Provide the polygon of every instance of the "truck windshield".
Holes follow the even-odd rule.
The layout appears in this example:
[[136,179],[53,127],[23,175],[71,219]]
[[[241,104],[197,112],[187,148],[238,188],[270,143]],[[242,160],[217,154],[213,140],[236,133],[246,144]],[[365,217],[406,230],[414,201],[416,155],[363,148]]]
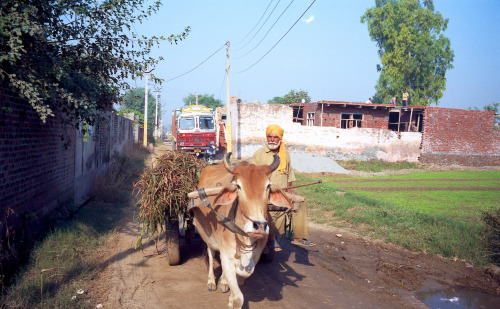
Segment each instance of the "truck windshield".
[[194,129],[194,117],[181,117],[183,118],[179,118],[179,129],[181,130],[185,130]]
[[213,117],[209,116],[200,116],[199,121],[200,121],[199,128],[202,129],[214,129],[214,124]]

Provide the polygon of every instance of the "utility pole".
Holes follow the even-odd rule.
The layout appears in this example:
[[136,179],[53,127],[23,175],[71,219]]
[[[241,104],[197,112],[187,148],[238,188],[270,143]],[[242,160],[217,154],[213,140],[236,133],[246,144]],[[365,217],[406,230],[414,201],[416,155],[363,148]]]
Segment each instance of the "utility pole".
[[147,123],[148,113],[148,85],[149,73],[151,73],[154,69],[154,68],[148,71],[144,71],[145,75],[146,74],[145,93],[145,104],[144,111],[145,109],[144,118],[144,125],[143,144],[146,148],[148,144],[147,137],[147,129],[148,121]]
[[156,94],[156,104],[155,121],[155,125],[154,136],[155,138],[159,138],[158,121],[158,108],[160,95],[159,92],[161,92],[161,88],[156,88],[156,86],[154,91]]
[[230,84],[229,75],[230,71],[229,56],[229,51],[230,43],[228,40],[226,43],[227,47],[226,48],[226,128],[227,134],[226,138],[227,144],[227,152],[232,152],[232,129],[231,119],[230,96]]
[[195,105],[198,105],[198,92],[195,92],[195,99],[196,97],[195,102],[196,102]]

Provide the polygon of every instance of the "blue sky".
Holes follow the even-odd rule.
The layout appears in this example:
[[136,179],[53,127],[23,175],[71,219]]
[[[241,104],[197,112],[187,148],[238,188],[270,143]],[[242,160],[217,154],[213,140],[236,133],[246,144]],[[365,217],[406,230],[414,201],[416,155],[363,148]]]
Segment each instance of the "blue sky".
[[[332,100],[363,102],[374,94],[374,89],[378,76],[375,65],[380,63],[375,43],[370,40],[366,24],[360,23],[360,18],[367,9],[375,5],[375,0],[317,0],[283,39],[282,38],[314,0],[295,0],[277,22],[275,22],[292,0],[281,0],[267,22],[261,26],[279,0],[173,0],[164,1],[159,13],[151,17],[142,24],[136,25],[134,31],[142,36],[180,34],[187,25],[192,29],[188,37],[174,46],[166,42],[151,51],[154,56],[163,56],[164,60],[156,67],[154,73],[159,77],[168,80],[192,70],[230,40],[230,93],[247,102],[258,101],[264,103],[276,96],[283,96],[291,90],[307,90],[313,101]],[[447,87],[438,106],[452,108],[482,107],[500,100],[500,0],[434,0],[435,10],[450,20],[444,35],[450,39],[455,55],[454,68],[446,73]],[[199,67],[188,74],[165,83],[161,87],[161,100],[164,112],[164,123],[170,122],[170,111],[183,105],[182,99],[192,93],[210,94],[226,103],[226,82],[225,78],[226,52],[225,46]],[[144,87],[144,79],[131,82],[132,87]],[[259,24],[262,16],[269,4],[269,8]]]

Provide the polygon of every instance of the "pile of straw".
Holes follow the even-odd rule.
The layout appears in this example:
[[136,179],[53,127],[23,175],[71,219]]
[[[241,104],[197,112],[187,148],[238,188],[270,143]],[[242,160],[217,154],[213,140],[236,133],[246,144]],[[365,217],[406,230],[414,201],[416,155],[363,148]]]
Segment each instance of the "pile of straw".
[[158,225],[162,231],[167,217],[176,219],[180,216],[187,216],[188,193],[196,190],[198,185],[200,172],[207,163],[195,157],[181,151],[179,152],[169,152],[159,158],[151,169],[144,172],[138,182],[133,185],[140,199],[137,205],[139,209],[138,218],[143,225],[143,229],[138,244],[142,239],[143,234],[150,232],[154,236],[158,231]]

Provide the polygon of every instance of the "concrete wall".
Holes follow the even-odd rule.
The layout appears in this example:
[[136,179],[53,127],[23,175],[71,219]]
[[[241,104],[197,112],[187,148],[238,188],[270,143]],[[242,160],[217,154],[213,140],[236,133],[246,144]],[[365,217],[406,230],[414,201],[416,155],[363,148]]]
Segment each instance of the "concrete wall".
[[343,129],[331,127],[303,126],[292,121],[293,112],[292,108],[286,105],[275,104],[241,103],[232,100],[231,105],[233,129],[233,139],[236,143],[233,152],[240,158],[250,157],[259,148],[265,144],[265,129],[270,124],[279,124],[285,131],[284,140],[290,152],[300,152],[329,157],[333,159],[380,159],[388,161],[417,161],[420,154],[420,146],[422,134],[418,132],[395,132],[383,129],[371,129],[359,128]]
[[78,206],[88,200],[91,187],[94,177],[104,173],[111,162],[112,156],[116,153],[123,153],[124,151],[131,150],[134,141],[136,138],[135,133],[134,121],[117,115],[113,113],[104,114],[106,121],[94,127],[90,127],[88,137],[85,139],[81,132],[77,131],[74,147],[75,159],[74,204]]
[[500,130],[493,130],[495,112],[491,111],[483,111],[439,108],[435,107],[427,107],[424,113],[422,149],[421,161],[425,163],[469,165],[476,166],[500,166]]

